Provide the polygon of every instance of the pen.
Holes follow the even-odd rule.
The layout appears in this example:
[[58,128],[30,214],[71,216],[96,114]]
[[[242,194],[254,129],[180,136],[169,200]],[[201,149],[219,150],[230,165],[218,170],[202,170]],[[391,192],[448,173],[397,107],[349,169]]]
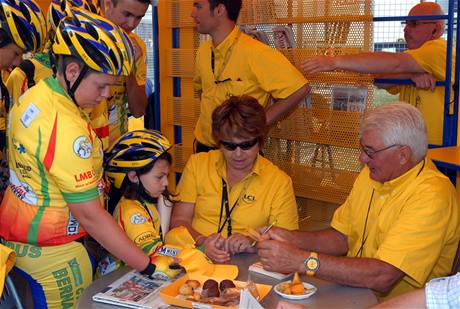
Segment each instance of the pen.
[[[274,220],[273,222],[262,231],[261,236],[267,233],[277,222],[277,220]],[[257,242],[255,239],[251,245],[253,247]]]

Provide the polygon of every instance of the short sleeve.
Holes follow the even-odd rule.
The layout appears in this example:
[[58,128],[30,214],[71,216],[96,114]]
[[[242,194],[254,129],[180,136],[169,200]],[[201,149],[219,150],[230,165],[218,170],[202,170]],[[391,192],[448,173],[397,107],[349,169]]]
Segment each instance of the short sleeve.
[[[446,53],[446,42],[441,39],[436,40],[432,40],[427,42],[417,49],[407,50],[404,52],[413,57],[420,67],[426,72],[431,74],[437,80],[445,80]],[[433,55],[438,55],[434,58]]]
[[177,188],[178,200],[182,202],[191,203],[195,203],[196,201],[198,189],[197,176],[196,170],[197,164],[197,155],[192,155],[187,162],[183,172]]
[[448,180],[446,179],[435,182],[428,179],[417,185],[417,192],[410,197],[405,203],[404,208],[402,208],[397,220],[393,224],[378,248],[375,258],[386,262],[398,268],[413,280],[414,286],[421,286],[427,279],[438,260],[442,250],[445,246],[446,239],[450,239],[448,233],[452,223],[452,217],[457,215],[455,196]]
[[24,72],[18,67],[16,67],[10,74],[7,80],[6,85],[7,88],[12,101],[11,100],[11,104],[16,104],[18,101],[20,96],[22,95],[23,87],[26,82],[26,76]]
[[276,218],[277,222],[275,225],[289,230],[296,230],[299,228],[298,223],[298,218],[297,205],[293,188],[291,177],[284,175],[286,179],[284,179],[277,188],[277,192],[274,196],[272,207],[270,214],[269,222],[273,222]]
[[119,204],[116,210],[118,217],[118,222],[124,230],[128,237],[130,239],[141,249],[147,254],[150,254],[154,252],[156,248],[162,244],[158,231],[154,227],[153,221],[151,223],[150,217],[146,210],[135,201],[129,201],[123,200]]
[[133,33],[130,33],[130,38],[141,48],[142,54],[135,60],[134,71],[135,76],[137,84],[140,85],[144,85],[146,84],[147,72],[147,51],[146,46],[144,42],[140,37]]
[[[251,70],[256,77],[262,89],[269,93],[274,99],[282,99],[286,98],[308,83],[305,78],[293,65],[286,57],[276,50],[268,47],[263,50],[261,54],[256,57],[251,57],[249,63]],[[284,72],[281,75],[280,72]]]

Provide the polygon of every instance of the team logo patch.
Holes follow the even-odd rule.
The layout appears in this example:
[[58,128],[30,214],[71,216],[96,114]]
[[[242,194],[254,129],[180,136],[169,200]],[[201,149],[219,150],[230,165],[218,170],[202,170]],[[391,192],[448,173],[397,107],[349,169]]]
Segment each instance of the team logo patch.
[[243,200],[247,203],[252,203],[256,201],[256,197],[254,195],[246,194],[243,196]]
[[131,216],[130,221],[133,224],[137,225],[145,223],[147,220],[146,218],[139,213],[135,213],[135,214]]
[[73,148],[76,155],[81,158],[86,159],[90,157],[91,156],[92,146],[90,142],[86,136],[80,136],[74,141]]
[[25,128],[28,128],[35,118],[39,115],[40,111],[33,103],[30,103],[29,105],[22,115],[20,119],[21,122]]

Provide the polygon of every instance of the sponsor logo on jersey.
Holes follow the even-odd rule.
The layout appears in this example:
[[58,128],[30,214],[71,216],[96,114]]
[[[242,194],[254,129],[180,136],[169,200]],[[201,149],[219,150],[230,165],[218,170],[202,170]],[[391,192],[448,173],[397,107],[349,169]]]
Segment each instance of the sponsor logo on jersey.
[[79,222],[73,217],[72,213],[69,213],[69,219],[66,230],[67,231],[67,235],[73,235],[78,234],[79,230]]
[[16,168],[19,172],[23,178],[31,178],[30,171],[31,173],[32,169],[30,166],[23,164],[19,162],[16,162]]
[[76,139],[75,140],[73,144],[73,149],[76,155],[81,158],[86,159],[90,157],[91,156],[92,146],[90,142],[86,136],[81,136]]
[[33,103],[30,103],[29,105],[22,115],[20,119],[21,122],[25,128],[28,128],[35,118],[39,115],[40,111]]
[[147,220],[147,219],[139,213],[135,213],[135,214],[131,216],[130,221],[133,224],[137,225],[142,224],[148,221]]
[[159,250],[159,252],[158,253],[166,256],[175,257],[178,255],[179,251],[177,248],[172,248],[164,246]]
[[77,183],[80,182],[88,180],[94,177],[95,177],[96,174],[95,174],[94,170],[90,170],[81,173],[77,175],[74,174],[74,178]]
[[134,238],[134,242],[137,244],[142,244],[146,242],[147,240],[151,240],[156,238],[154,234],[151,232],[145,232],[141,234]]
[[15,171],[10,169],[10,186],[13,192],[18,198],[27,203],[33,205],[37,205],[38,201],[37,195],[33,191],[32,187],[28,184],[20,181]]
[[24,145],[18,142],[14,136],[12,138],[12,143],[14,148],[18,153],[23,154],[26,152]]

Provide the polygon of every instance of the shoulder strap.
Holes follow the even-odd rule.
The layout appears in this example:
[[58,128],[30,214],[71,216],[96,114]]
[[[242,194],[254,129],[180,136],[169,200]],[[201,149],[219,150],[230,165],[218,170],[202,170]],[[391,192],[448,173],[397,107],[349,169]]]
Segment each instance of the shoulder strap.
[[25,74],[27,78],[27,85],[29,89],[35,85],[34,75],[35,67],[31,60],[25,59],[27,60],[22,61],[19,67]]

